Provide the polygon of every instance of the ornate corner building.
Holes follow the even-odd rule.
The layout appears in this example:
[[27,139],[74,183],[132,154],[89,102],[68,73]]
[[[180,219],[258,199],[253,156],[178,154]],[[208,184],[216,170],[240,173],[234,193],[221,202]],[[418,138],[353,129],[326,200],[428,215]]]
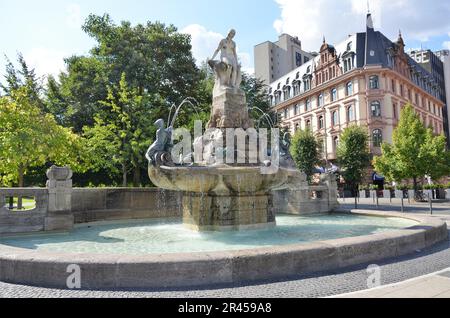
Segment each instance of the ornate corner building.
[[401,110],[407,103],[411,103],[425,125],[431,127],[436,134],[448,134],[447,115],[445,95],[437,77],[416,61],[405,52],[405,44],[400,32],[397,42],[392,42],[380,32],[374,30],[370,13],[367,17],[367,32],[350,35],[346,40],[335,46],[328,44],[324,38],[319,55],[270,84],[269,89],[269,97],[273,107],[282,119],[282,125],[288,128],[293,133],[298,129],[309,128],[324,140],[323,151],[326,161],[333,162],[336,158],[336,150],[341,132],[347,127],[354,124],[368,127],[370,137],[370,148],[373,155],[381,155],[381,142],[392,142],[393,131],[398,123]]

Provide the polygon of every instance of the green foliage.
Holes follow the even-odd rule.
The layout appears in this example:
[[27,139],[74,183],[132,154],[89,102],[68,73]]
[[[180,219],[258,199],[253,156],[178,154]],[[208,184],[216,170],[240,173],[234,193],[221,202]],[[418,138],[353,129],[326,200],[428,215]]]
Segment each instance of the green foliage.
[[309,180],[311,180],[311,177],[314,173],[315,167],[320,163],[319,152],[319,146],[320,146],[318,141],[310,130],[298,130],[294,136],[292,140],[290,151],[293,158],[298,168],[302,171],[307,175]]
[[450,173],[450,157],[449,153],[446,149],[446,141],[444,136],[439,136],[435,137],[430,129],[426,129],[414,111],[411,105],[407,105],[402,111],[400,121],[398,127],[393,131],[393,145],[385,144],[382,145],[382,156],[374,158],[374,163],[375,169],[386,176],[389,180],[398,181],[405,179],[413,179],[415,189],[417,189],[417,179],[428,175],[436,180]]
[[368,134],[365,128],[357,126],[351,126],[346,128],[341,135],[339,145],[337,149],[337,155],[338,161],[341,167],[341,173],[345,180],[353,189],[357,189],[358,184],[360,184],[364,177],[365,169],[369,166],[370,160],[370,156],[368,144]]
[[[126,79],[125,73],[123,73],[119,85],[108,88],[108,99],[101,104],[106,108],[95,116],[95,123],[94,127],[85,127],[85,136],[87,139],[87,147],[92,164],[91,169],[95,170],[106,169],[113,174],[122,173],[122,185],[127,187],[127,174],[133,170],[140,170],[140,166],[144,164],[145,159],[144,154],[154,136],[154,132],[153,123],[160,114],[152,112],[152,106],[163,102],[156,98],[150,101],[148,95],[146,97],[139,95],[138,89],[130,87]],[[140,180],[135,180],[137,184]]]
[[267,91],[267,87],[264,82],[254,76],[249,75],[244,73],[243,78],[241,85],[242,90],[246,93],[247,102],[250,108],[249,112],[250,116],[254,121],[257,128],[265,128],[269,129],[271,126],[275,126],[277,122],[277,116],[275,112],[271,108],[270,102],[268,98]]
[[66,128],[58,126],[52,115],[43,113],[39,107],[28,94],[26,87],[22,87],[15,91],[9,91],[10,96],[0,97],[0,183],[4,185],[18,184],[21,188],[23,184],[23,177],[31,167],[41,166],[49,161],[61,165],[69,165],[75,170],[82,170],[83,166],[79,157],[81,153],[82,143],[79,137]]

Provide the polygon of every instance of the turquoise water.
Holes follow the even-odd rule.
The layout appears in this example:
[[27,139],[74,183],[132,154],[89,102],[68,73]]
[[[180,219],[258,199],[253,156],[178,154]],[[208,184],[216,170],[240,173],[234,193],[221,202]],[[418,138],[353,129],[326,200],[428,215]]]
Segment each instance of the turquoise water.
[[69,234],[60,234],[28,236],[20,238],[0,239],[0,244],[40,251],[72,253],[121,254],[130,254],[134,255],[176,253],[203,252],[250,249],[269,246],[294,244],[372,234],[413,226],[418,223],[411,220],[396,218],[386,218],[346,215],[329,215],[314,217],[305,217],[281,215],[277,217],[277,226],[271,229],[257,230],[248,230],[237,232],[207,232],[200,233],[192,231],[184,227],[181,221],[144,221],[96,225],[79,227]]

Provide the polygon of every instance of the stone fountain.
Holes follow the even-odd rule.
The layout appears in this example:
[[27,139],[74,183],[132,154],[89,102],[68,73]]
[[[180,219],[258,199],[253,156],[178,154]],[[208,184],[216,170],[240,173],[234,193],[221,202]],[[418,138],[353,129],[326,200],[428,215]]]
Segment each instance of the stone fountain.
[[[251,144],[252,137],[258,134],[254,128],[254,124],[249,115],[245,94],[240,88],[242,77],[236,53],[236,45],[234,41],[235,31],[231,30],[227,38],[222,40],[212,59],[207,62],[215,74],[215,83],[210,121],[207,125],[209,135],[194,140],[194,149],[200,149],[200,157],[193,153],[188,157],[197,157],[195,164],[174,164],[171,153],[172,145],[169,141],[174,127],[165,128],[162,119],[154,123],[158,126],[157,139],[150,148],[146,157],[150,161],[149,176],[152,182],[160,188],[184,192],[183,201],[183,220],[185,225],[197,231],[212,231],[239,230],[275,226],[275,218],[271,194],[272,190],[286,187],[295,180],[305,183],[307,178],[295,168],[287,152],[280,154],[282,166],[270,167],[270,160],[280,155],[277,136],[276,145],[272,140],[272,156],[265,160],[257,159],[262,143]],[[236,131],[244,133],[244,142],[237,142]],[[218,158],[222,154],[227,157],[226,163]],[[220,60],[213,60],[220,51]],[[226,143],[227,147],[219,146]]]

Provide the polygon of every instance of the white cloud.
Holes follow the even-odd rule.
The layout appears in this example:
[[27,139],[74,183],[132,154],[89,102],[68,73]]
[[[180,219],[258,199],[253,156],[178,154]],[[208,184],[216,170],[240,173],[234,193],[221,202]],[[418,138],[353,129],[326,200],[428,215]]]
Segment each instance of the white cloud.
[[[213,31],[207,30],[204,26],[196,24],[192,24],[187,26],[180,31],[182,32],[191,35],[192,52],[195,59],[198,65],[212,57],[220,42],[225,36],[219,33]],[[238,45],[237,50],[238,56],[242,65],[242,70],[248,73],[254,74],[254,72],[252,56],[246,52],[240,52]]]
[[[274,22],[274,27],[278,33],[287,33],[299,36],[306,50],[318,50],[323,36],[331,43],[336,43],[342,41],[348,34],[365,31],[365,14],[367,10],[367,1],[355,0],[342,0],[338,1],[322,0],[275,0],[281,10],[281,17]],[[405,39],[427,41],[430,37],[448,34],[450,27],[450,1],[432,0],[427,1],[417,0],[371,0],[370,9],[373,15],[375,27],[391,38],[396,38],[399,29],[401,29]]]
[[66,14],[67,14],[66,19],[66,23],[70,28],[79,29],[83,22],[81,14],[81,6],[75,3],[72,3],[66,7]]
[[60,72],[65,70],[64,58],[68,56],[67,52],[40,47],[42,48],[34,48],[24,54],[25,60],[30,67],[35,69],[37,75],[40,76],[52,75],[56,77]]

